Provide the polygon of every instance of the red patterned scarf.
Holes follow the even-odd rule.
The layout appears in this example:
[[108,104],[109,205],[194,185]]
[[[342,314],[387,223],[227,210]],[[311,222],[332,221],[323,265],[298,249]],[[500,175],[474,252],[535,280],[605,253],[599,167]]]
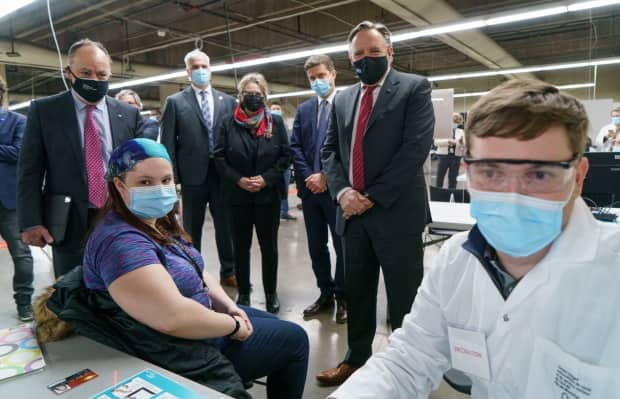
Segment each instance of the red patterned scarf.
[[264,107],[261,108],[255,116],[248,117],[239,104],[236,105],[233,115],[235,122],[249,129],[258,137],[265,135],[268,140],[272,135],[272,117],[268,110]]

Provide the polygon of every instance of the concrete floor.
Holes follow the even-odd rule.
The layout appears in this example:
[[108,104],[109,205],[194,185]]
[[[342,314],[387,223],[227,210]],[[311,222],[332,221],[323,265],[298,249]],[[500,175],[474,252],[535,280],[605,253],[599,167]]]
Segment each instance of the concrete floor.
[[[295,221],[282,221],[279,232],[279,271],[278,292],[281,302],[280,317],[300,324],[307,331],[310,341],[310,354],[309,369],[304,398],[313,399],[324,398],[335,389],[318,386],[315,377],[316,373],[323,369],[335,366],[342,360],[347,348],[346,337],[346,326],[335,323],[333,315],[324,315],[307,321],[302,318],[302,310],[317,298],[319,293],[311,267],[302,213],[294,207],[300,201],[293,193],[290,197],[291,213],[299,218]],[[12,298],[12,263],[7,249],[0,249],[0,318],[0,326],[11,326],[18,323]],[[40,248],[32,248],[35,261],[35,285],[37,293],[53,282],[53,276],[50,259]],[[252,295],[252,305],[264,310],[264,298],[260,274],[260,252],[255,238],[252,248],[252,281],[254,288]],[[374,343],[375,352],[386,345],[389,332],[386,322],[386,304],[385,293],[381,281],[378,302],[377,333]],[[202,247],[206,249],[204,255],[208,270],[218,276],[218,267],[212,222],[207,220]],[[443,382],[439,389],[431,394],[431,399],[462,399],[468,397],[453,390]],[[257,385],[251,391],[252,396],[258,399],[266,398],[265,388]],[[425,253],[425,267],[428,267],[433,256],[438,249],[430,246]],[[229,293],[234,299],[235,291],[230,289]]]

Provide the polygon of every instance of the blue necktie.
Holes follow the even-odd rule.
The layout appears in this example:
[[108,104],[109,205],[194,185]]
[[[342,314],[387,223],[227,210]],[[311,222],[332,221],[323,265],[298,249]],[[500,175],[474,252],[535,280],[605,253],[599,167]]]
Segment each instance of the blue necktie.
[[328,100],[322,100],[320,107],[315,146],[314,173],[321,171],[320,150],[322,146],[326,136],[328,124],[329,115],[328,106]]
[[201,107],[202,113],[206,123],[208,132],[208,143],[210,151],[213,151],[214,147],[214,143],[212,123],[211,118],[209,105],[208,94],[207,90],[200,91],[201,99]]

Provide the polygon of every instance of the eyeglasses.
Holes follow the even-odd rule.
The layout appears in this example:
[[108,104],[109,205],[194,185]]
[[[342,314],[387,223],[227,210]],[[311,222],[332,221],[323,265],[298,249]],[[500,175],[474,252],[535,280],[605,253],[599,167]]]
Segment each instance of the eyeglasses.
[[578,154],[574,154],[573,158],[567,161],[552,161],[509,159],[479,159],[468,157],[463,159],[468,166],[467,172],[471,187],[487,191],[508,191],[511,176],[515,176],[518,180],[522,191],[534,194],[541,194],[557,192],[562,190],[572,174],[571,168],[580,160]]

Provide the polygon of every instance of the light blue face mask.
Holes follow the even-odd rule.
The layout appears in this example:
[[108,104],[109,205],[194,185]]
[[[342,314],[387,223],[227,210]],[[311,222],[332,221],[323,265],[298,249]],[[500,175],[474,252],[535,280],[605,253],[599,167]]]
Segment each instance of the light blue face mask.
[[272,110],[269,112],[273,115],[276,115],[281,116],[282,114],[281,110]]
[[331,85],[329,80],[327,79],[317,79],[313,81],[312,81],[310,85],[312,90],[315,91],[316,94],[321,97],[325,97],[330,93],[331,89]]
[[459,125],[457,123],[453,123],[452,126],[453,130],[454,129],[458,128]]
[[130,196],[130,201],[129,208],[132,213],[139,217],[147,219],[154,219],[162,217],[168,214],[173,208],[178,199],[174,184],[162,185],[138,187],[129,188]]
[[612,148],[612,152],[620,152],[620,146],[615,146]]
[[194,69],[191,74],[191,79],[194,84],[198,86],[204,86],[209,84],[210,80],[210,70],[205,68],[197,68],[199,69]]
[[546,200],[514,193],[480,191],[469,189],[471,197],[470,212],[472,217],[476,219],[478,228],[489,244],[497,250],[514,257],[525,257],[533,254],[541,250],[551,243],[560,235],[562,226],[563,210],[568,200],[560,201]]
[[612,123],[616,125],[620,125],[620,116],[615,116],[617,117],[612,117]]

